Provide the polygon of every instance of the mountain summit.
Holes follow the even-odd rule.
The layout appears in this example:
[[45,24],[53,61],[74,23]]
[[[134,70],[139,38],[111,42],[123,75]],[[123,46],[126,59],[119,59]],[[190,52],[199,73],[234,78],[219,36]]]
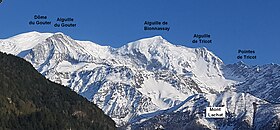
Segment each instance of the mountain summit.
[[[279,94],[272,91],[278,89],[280,85],[279,82],[280,69],[279,65],[249,66],[239,63],[230,65],[226,65],[216,56],[211,52],[205,48],[190,48],[173,44],[159,36],[138,40],[127,44],[119,48],[98,45],[89,41],[79,41],[72,38],[61,33],[52,34],[46,33],[36,33],[32,33],[22,34],[8,39],[0,40],[0,51],[10,53],[22,57],[33,65],[39,72],[52,81],[69,87],[74,91],[96,104],[100,108],[116,122],[117,126],[126,129],[130,128],[135,129],[155,129],[159,128],[172,129],[206,128],[211,129],[269,129],[269,126],[278,126],[279,122],[278,113]],[[205,110],[207,106],[225,106],[227,115],[226,119],[214,120],[205,118]],[[28,47],[22,47],[20,40],[31,45]],[[267,113],[265,117],[260,116],[265,113]],[[260,105],[254,106],[253,102]]]

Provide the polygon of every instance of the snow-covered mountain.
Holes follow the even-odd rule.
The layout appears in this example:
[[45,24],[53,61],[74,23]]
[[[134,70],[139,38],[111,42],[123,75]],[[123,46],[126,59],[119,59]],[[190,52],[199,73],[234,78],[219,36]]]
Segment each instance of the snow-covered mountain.
[[[114,120],[120,128],[129,129],[154,129],[158,128],[173,129],[203,128],[214,129],[255,129],[278,128],[280,122],[278,117],[280,105],[276,104],[280,101],[279,88],[280,90],[280,66],[276,64],[272,64],[261,66],[249,66],[241,62],[236,64],[226,65],[216,56],[205,48],[190,48],[174,45],[159,36],[143,39],[129,43],[119,48],[114,48],[107,46],[101,46],[89,41],[79,41],[72,38],[61,33],[45,33],[31,32],[22,34],[6,39],[0,40],[0,51],[19,56],[30,62],[39,72],[51,80],[69,87],[74,91],[96,104],[108,115]],[[224,119],[205,119],[205,110],[206,106],[226,106],[227,110],[227,117]]]

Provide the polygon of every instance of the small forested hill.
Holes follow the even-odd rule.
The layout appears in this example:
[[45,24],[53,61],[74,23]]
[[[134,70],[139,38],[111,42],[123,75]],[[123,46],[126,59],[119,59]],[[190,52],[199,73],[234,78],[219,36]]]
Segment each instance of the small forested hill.
[[10,55],[0,53],[0,129],[26,129],[30,130],[35,129],[37,130],[42,129],[57,129],[61,130],[66,129],[76,129],[83,130],[94,129],[98,130],[107,129],[109,130],[116,129],[114,121],[107,116],[97,107],[92,103],[91,103],[68,88],[49,81],[34,69],[31,64],[20,58]]

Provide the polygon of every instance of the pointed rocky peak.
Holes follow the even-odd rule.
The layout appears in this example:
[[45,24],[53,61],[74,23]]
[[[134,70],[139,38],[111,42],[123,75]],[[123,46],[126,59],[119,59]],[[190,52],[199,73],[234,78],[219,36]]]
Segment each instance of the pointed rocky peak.
[[161,41],[166,40],[161,36],[153,36],[153,37],[141,39],[140,41],[151,40]]
[[74,41],[72,38],[60,32],[58,32],[56,33],[46,39],[50,40],[69,40]]
[[153,37],[143,38],[136,41],[140,41],[153,40],[163,40],[163,37],[161,36],[151,36]]
[[153,36],[155,37],[145,38],[141,39],[133,42],[131,42],[124,46],[118,49],[120,51],[126,51],[130,52],[135,51],[147,52],[151,50],[158,50],[158,49],[162,50],[163,48],[167,48],[173,45],[167,41],[160,36]]
[[241,67],[242,68],[248,68],[249,66],[245,63],[243,61],[239,61],[236,63],[234,63],[235,66],[239,68]]
[[238,62],[232,64],[228,64],[227,63],[226,68],[234,68],[243,67],[241,66],[245,67],[248,66],[242,61],[238,61]]
[[157,46],[165,44],[172,44],[170,43],[161,36],[152,36],[154,37],[145,38],[138,40],[137,40],[133,42],[128,43],[128,45],[137,46],[147,45],[148,46]]
[[216,63],[217,64],[221,64],[219,65],[223,64],[223,61],[213,53],[206,48],[204,47],[200,48],[195,48],[195,52],[203,58],[204,58],[204,60],[208,62],[212,61]]
[[46,39],[46,43],[43,44],[49,44],[51,46],[56,46],[54,47],[61,51],[62,50],[67,49],[65,50],[74,49],[74,50],[77,49],[83,48],[76,42],[78,41],[76,41],[70,37],[64,34],[59,32],[60,33],[56,33]]
[[163,44],[168,45],[166,44],[173,45],[170,43],[161,36],[155,36],[153,37],[141,39],[133,43],[136,43],[147,44],[156,46],[161,45],[165,45]]
[[67,36],[61,32],[58,32],[54,34],[53,37],[55,37],[62,38]]

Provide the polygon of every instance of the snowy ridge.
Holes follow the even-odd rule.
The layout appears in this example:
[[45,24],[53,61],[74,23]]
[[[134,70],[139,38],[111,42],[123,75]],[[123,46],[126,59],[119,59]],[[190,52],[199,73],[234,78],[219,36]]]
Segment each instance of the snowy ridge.
[[[69,87],[74,91],[96,104],[108,115],[116,122],[119,127],[126,129],[137,129],[146,128],[151,129],[162,128],[171,129],[176,128],[187,129],[191,126],[195,128],[223,129],[246,128],[256,128],[263,129],[268,124],[278,122],[279,106],[274,104],[280,102],[279,93],[275,93],[280,87],[280,69],[279,65],[275,64],[260,66],[248,66],[243,63],[238,63],[230,65],[226,65],[216,56],[211,52],[205,48],[189,48],[172,44],[160,36],[151,37],[131,42],[119,48],[112,48],[108,46],[101,46],[89,41],[79,41],[61,33],[45,33],[31,32],[22,34],[6,39],[0,40],[0,51],[16,55],[21,57],[30,62],[38,71],[51,80]],[[205,108],[208,106],[226,106],[228,118],[220,120],[205,119]],[[273,111],[272,115],[265,118],[260,118],[260,114],[269,112],[265,108]],[[253,102],[257,104],[257,108],[253,106]],[[254,122],[259,122],[256,126]]]
[[30,32],[28,33],[19,34],[19,35],[6,39],[2,40],[0,40],[0,46],[1,44],[0,51],[3,52],[10,53],[16,55],[17,55],[21,52],[25,51],[32,48],[38,44],[42,42],[52,35],[54,34],[50,33],[44,33],[32,32]]

